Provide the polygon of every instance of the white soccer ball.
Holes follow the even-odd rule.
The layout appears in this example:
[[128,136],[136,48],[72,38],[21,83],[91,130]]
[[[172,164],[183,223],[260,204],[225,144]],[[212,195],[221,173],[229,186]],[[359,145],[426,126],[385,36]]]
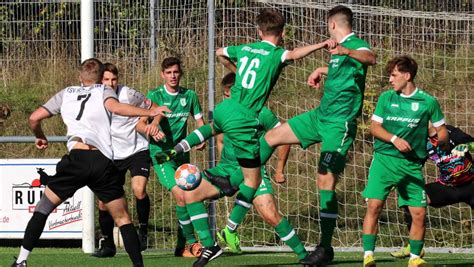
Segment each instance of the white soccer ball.
[[199,186],[201,179],[200,171],[198,167],[194,165],[190,164],[183,164],[176,170],[175,175],[176,184],[182,189],[188,191],[192,190]]

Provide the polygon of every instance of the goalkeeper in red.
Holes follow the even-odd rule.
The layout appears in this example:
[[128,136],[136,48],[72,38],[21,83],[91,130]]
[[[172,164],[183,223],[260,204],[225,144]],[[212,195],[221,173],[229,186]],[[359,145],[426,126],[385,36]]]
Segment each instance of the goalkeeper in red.
[[437,134],[439,146],[445,150],[449,141],[444,116],[435,97],[416,87],[414,81],[417,71],[417,63],[411,58],[407,56],[393,58],[387,65],[387,72],[390,76],[390,83],[393,88],[381,94],[372,117],[371,132],[375,138],[373,159],[369,170],[368,183],[362,194],[369,201],[364,221],[362,238],[364,253],[364,267],[375,267],[374,251],[377,231],[377,222],[386,199],[394,186],[398,191],[398,206],[408,206],[413,220],[410,232],[410,259],[408,263],[408,267],[421,266],[426,266],[426,262],[420,257],[424,243],[425,225],[425,219],[427,202],[422,168],[427,155],[426,146],[426,141],[428,137],[428,123],[432,122]]

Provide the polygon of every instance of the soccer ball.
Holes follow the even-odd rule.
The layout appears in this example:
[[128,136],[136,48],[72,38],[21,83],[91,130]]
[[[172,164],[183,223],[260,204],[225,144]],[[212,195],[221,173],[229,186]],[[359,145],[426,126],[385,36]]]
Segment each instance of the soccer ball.
[[178,168],[175,173],[175,178],[177,186],[182,189],[187,191],[195,189],[200,184],[201,180],[200,170],[199,170],[197,166],[190,164],[184,164],[179,167]]

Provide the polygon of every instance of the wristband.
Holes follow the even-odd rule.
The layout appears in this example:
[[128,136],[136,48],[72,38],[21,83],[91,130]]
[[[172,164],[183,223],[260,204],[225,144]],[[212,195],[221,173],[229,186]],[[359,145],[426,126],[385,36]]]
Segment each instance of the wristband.
[[390,140],[391,143],[395,143],[394,142],[398,137],[395,135],[393,135]]

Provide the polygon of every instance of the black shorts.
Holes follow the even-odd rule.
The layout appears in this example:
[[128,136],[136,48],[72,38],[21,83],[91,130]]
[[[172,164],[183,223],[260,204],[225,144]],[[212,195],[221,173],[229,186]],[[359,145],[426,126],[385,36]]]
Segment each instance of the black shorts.
[[474,182],[473,181],[457,186],[448,186],[441,184],[437,182],[426,184],[426,192],[430,200],[430,206],[437,207],[442,207],[463,202],[471,206],[471,209],[474,209]]
[[100,200],[106,203],[124,196],[123,186],[120,184],[119,177],[120,174],[113,161],[104,156],[99,150],[85,150],[73,149],[68,155],[64,155],[56,167],[56,174],[50,178],[47,186],[62,200],[72,197],[77,190],[87,185],[96,195]]
[[151,159],[149,154],[149,150],[145,150],[136,153],[122,160],[116,160],[115,163],[116,167],[119,169],[121,177],[120,178],[122,185],[126,184],[125,183],[125,176],[128,169],[130,171],[131,177],[138,176],[142,176],[148,179],[149,177],[150,171]]

